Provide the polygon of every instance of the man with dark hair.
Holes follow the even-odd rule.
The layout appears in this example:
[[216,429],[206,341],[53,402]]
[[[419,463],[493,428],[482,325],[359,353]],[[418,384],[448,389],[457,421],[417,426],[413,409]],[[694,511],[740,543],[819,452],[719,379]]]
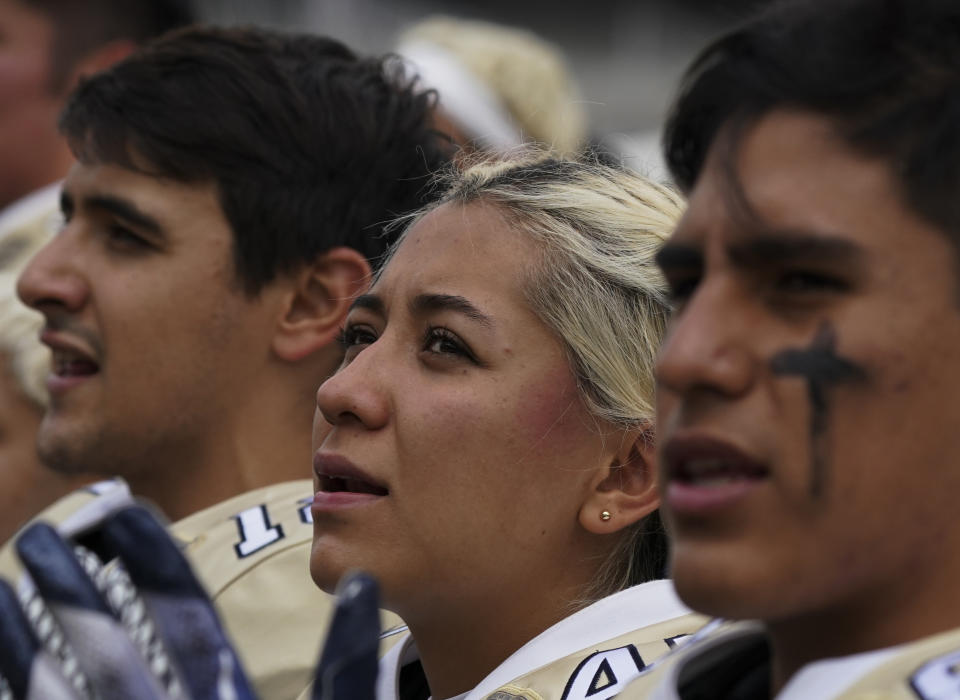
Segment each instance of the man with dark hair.
[[[81,3],[74,0],[0,0],[0,164],[0,235],[15,224],[56,198],[56,184],[66,173],[73,161],[69,149],[56,128],[57,117],[69,92],[81,76],[91,74],[108,66],[127,55],[139,44],[150,38],[193,21],[193,14],[187,0],[93,0]],[[32,193],[38,194],[33,200],[25,199]]]
[[960,5],[949,0],[808,0],[780,5],[709,46],[689,72],[666,131],[666,156],[675,178],[689,194],[689,210],[658,259],[674,293],[676,309],[658,364],[658,429],[665,514],[673,537],[671,570],[680,596],[693,608],[725,619],[756,620],[721,624],[629,689],[625,698],[960,698],[960,609],[956,604],[960,543],[956,496],[960,489],[960,437],[952,407],[960,393],[960,299],[958,295],[958,250],[960,230]]
[[431,174],[448,163],[450,145],[429,126],[434,97],[416,90],[395,60],[361,59],[337,40],[257,30],[193,28],[170,34],[80,84],[64,111],[60,124],[78,160],[64,182],[62,198],[64,230],[34,257],[19,279],[20,298],[46,316],[42,339],[53,350],[49,408],[39,428],[40,456],[55,469],[123,476],[134,494],[148,498],[176,521],[171,530],[185,544],[265,697],[288,697],[304,685],[323,633],[322,596],[309,579],[311,427],[316,387],[341,363],[340,329],[352,299],[369,285],[371,266],[390,244],[382,224],[425,204]]

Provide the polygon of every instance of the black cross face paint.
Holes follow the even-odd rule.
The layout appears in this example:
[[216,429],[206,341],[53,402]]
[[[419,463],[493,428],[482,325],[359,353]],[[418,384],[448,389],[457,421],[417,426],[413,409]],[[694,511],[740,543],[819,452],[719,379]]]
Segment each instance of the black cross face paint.
[[809,347],[802,349],[787,349],[776,354],[770,361],[770,366],[774,374],[782,376],[795,376],[807,379],[811,408],[810,436],[812,460],[811,495],[818,498],[822,493],[826,476],[826,437],[829,413],[828,390],[838,384],[864,381],[867,377],[866,369],[853,362],[836,354],[836,333],[831,324],[824,320]]

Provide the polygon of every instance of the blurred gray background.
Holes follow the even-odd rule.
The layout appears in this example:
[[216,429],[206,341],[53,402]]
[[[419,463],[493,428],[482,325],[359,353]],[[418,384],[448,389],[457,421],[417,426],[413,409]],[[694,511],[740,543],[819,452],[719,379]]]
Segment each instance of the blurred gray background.
[[663,173],[659,155],[659,131],[680,75],[698,51],[713,37],[762,5],[764,0],[592,0],[588,2],[527,0],[348,0],[197,0],[202,19],[225,24],[253,23],[279,28],[312,31],[337,37],[359,51],[378,54],[393,49],[395,37],[403,27],[429,14],[440,13],[499,22],[529,29],[563,49],[587,103],[593,138],[634,167],[655,175]]

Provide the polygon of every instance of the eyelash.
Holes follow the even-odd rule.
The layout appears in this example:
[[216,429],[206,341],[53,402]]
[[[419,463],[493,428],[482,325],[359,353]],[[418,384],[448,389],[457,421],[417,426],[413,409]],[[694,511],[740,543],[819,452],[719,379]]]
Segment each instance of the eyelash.
[[[421,344],[421,351],[437,355],[457,356],[462,357],[475,364],[479,364],[478,360],[466,344],[454,333],[448,329],[440,326],[431,326],[426,329]],[[377,339],[376,334],[365,324],[348,324],[341,328],[338,337],[338,343],[345,353],[359,346],[367,346],[373,344]],[[430,350],[431,346],[437,342],[441,344],[441,349]]]
[[776,276],[775,283],[776,290],[781,292],[802,294],[809,293],[822,293],[841,292],[849,290],[849,284],[844,280],[831,275],[815,271],[798,269],[796,270],[786,270]]
[[105,233],[110,244],[127,250],[132,250],[145,249],[150,247],[149,243],[130,229],[118,224],[113,223],[105,225]]
[[[463,341],[454,333],[443,327],[433,326],[428,328],[425,334],[423,345],[423,350],[429,352],[444,355],[452,355],[462,357],[475,364],[478,363],[476,358]],[[434,351],[428,348],[439,341],[442,347],[448,348]]]

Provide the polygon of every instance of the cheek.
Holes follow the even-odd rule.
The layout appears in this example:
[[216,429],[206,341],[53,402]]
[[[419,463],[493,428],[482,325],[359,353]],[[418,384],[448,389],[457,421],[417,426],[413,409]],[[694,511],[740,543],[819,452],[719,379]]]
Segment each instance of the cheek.
[[517,442],[533,447],[540,447],[564,451],[578,444],[585,420],[589,420],[583,407],[577,387],[569,372],[565,368],[524,384],[514,396],[509,409],[510,423]]
[[[582,426],[574,427],[575,421],[584,421],[577,393],[570,380],[560,381],[558,377],[550,377],[547,381],[527,382],[508,381],[494,382],[479,389],[448,394],[437,392],[429,400],[421,391],[416,398],[419,410],[414,412],[397,409],[399,449],[406,454],[404,461],[416,472],[431,473],[431,483],[439,487],[438,474],[452,474],[455,482],[442,487],[456,489],[459,485],[475,493],[479,490],[497,490],[503,484],[515,489],[523,480],[539,478],[535,463],[547,461],[554,464],[561,454],[572,460],[571,450],[582,447]],[[466,473],[481,475],[481,483],[466,486]]]

